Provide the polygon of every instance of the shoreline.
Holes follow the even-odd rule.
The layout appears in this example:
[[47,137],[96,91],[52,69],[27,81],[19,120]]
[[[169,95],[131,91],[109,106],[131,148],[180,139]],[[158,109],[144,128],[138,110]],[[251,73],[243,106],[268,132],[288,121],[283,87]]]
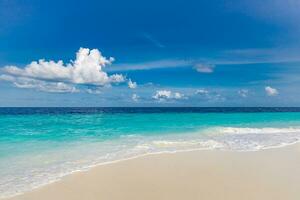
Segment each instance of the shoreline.
[[226,149],[210,148],[203,148],[187,149],[170,151],[152,152],[146,153],[131,157],[100,163],[92,165],[90,165],[82,169],[72,171],[72,172],[63,175],[55,180],[50,181],[47,183],[39,185],[30,189],[26,191],[17,193],[13,195],[10,195],[6,197],[0,197],[0,200],[12,199],[12,198],[23,195],[47,186],[61,181],[66,177],[71,176],[78,173],[87,172],[101,166],[108,165],[118,164],[120,162],[124,162],[149,156],[154,156],[159,155],[170,154],[185,153],[203,151],[213,151],[220,152],[218,151],[224,152],[241,153],[254,152],[267,151],[273,149],[278,149],[287,147],[299,144],[300,147],[300,140],[291,143],[281,144],[277,146],[264,147],[259,149],[251,150],[230,150]]
[[[257,157],[261,157],[262,154],[269,154],[286,152],[293,152],[297,149],[298,153],[300,153],[300,145],[298,141],[293,144],[288,144],[283,146],[275,147],[268,148],[255,151],[226,151],[214,149],[205,149],[185,150],[173,152],[168,152],[150,153],[120,160],[113,161],[106,163],[101,163],[91,167],[86,170],[75,171],[72,173],[67,175],[56,181],[34,189],[30,191],[8,198],[3,199],[10,199],[14,200],[21,199],[39,199],[37,198],[47,199],[49,195],[53,199],[75,199],[71,197],[69,198],[65,196],[65,192],[63,188],[66,186],[77,187],[75,186],[81,185],[79,180],[75,180],[70,182],[67,180],[81,179],[81,177],[85,177],[95,173],[96,176],[102,173],[103,168],[118,168],[118,166],[123,166],[126,171],[127,169],[129,173],[133,171],[126,165],[133,163],[140,165],[146,162],[147,164],[142,166],[148,168],[148,165],[152,165],[153,160],[158,160],[158,163],[165,163],[164,159],[170,160],[171,158],[174,159],[174,166],[178,165],[182,165],[181,162],[185,162],[186,159],[181,159],[182,155],[190,156],[193,155],[192,157],[204,157],[207,159],[214,160],[212,157],[211,159],[206,155],[210,155],[218,157],[222,155],[239,158],[237,162],[244,160],[240,155],[244,154],[242,157],[246,154],[252,156]],[[105,184],[99,180],[89,179],[85,183],[89,185],[98,184]],[[87,188],[84,187],[79,190],[84,190],[83,193],[91,194],[95,192],[90,188],[94,188],[91,186]],[[295,172],[299,174],[299,182],[300,180],[300,157],[296,162],[299,167],[299,171]],[[205,162],[200,158],[194,165],[205,164]],[[155,171],[160,169],[153,169],[154,172],[149,171],[146,173],[153,173],[153,176],[156,176]],[[58,196],[51,196],[54,195],[51,191],[54,187],[55,194],[61,194]],[[189,169],[182,169],[188,174]],[[115,183],[111,183],[113,189]],[[110,175],[115,176],[113,171]],[[219,160],[220,164],[222,165],[222,160]],[[59,197],[60,195],[64,196],[63,198]],[[279,159],[276,163],[280,163]],[[74,190],[74,194],[75,194],[77,190]],[[164,177],[164,174],[159,175]],[[299,194],[298,198],[300,198],[300,191]],[[97,199],[97,197],[93,197],[95,198],[90,199]],[[190,162],[192,160],[186,160]],[[212,165],[211,167],[217,167]],[[178,159],[181,160],[179,163]],[[117,171],[114,172],[118,173],[118,169]],[[191,165],[190,168],[194,166]],[[162,168],[166,166],[161,166]],[[235,170],[239,170],[238,168]],[[286,164],[290,165],[289,163]]]

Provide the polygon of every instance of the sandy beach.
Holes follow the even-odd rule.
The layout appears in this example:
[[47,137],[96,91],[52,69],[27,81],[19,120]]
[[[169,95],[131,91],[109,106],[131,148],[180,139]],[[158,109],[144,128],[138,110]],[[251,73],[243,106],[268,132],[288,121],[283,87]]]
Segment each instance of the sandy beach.
[[212,150],[174,153],[169,153],[154,155],[150,155],[110,164],[98,166],[86,172],[80,172],[70,175],[55,183],[42,187],[30,192],[11,198],[11,200],[83,200],[96,200],[101,199],[108,200],[154,200],[180,199],[235,200],[260,199],[269,200],[296,200],[300,199],[300,144],[296,144],[290,146],[253,152],[236,152]]

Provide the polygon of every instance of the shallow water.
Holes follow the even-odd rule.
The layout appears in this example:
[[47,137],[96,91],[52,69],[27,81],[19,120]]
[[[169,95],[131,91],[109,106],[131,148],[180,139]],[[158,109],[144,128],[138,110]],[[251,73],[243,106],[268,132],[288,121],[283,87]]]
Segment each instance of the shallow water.
[[251,151],[291,144],[300,140],[300,109],[296,108],[0,108],[0,197],[11,196],[54,181],[65,175],[78,170],[85,170],[92,166],[99,164],[151,153],[170,152],[197,149],[212,149],[242,151]]

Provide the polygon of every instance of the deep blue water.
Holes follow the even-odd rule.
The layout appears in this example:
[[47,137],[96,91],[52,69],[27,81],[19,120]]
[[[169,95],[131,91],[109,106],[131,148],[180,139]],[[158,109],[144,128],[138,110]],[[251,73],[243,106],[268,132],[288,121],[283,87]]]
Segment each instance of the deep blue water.
[[88,114],[111,113],[233,113],[237,112],[239,113],[244,112],[248,113],[249,112],[300,112],[300,107],[35,107],[37,108],[31,107],[22,107],[18,108],[14,107],[0,107],[0,114],[2,115],[9,114],[7,115],[22,114],[82,114]]

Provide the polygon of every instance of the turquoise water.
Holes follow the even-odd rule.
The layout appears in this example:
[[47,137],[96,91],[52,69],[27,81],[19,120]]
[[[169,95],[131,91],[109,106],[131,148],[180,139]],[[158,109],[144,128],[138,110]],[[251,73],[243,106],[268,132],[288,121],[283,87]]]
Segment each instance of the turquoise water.
[[153,112],[144,111],[131,112],[127,110],[120,112],[103,111],[89,112],[51,112],[53,111],[33,112],[29,111],[18,113],[13,110],[0,113],[0,197],[5,197],[24,192],[59,179],[63,176],[79,170],[85,170],[95,165],[152,153],[170,152],[199,149],[212,149],[238,151],[250,151],[282,146],[300,141],[300,112],[245,112],[241,111],[201,112],[173,111]]

